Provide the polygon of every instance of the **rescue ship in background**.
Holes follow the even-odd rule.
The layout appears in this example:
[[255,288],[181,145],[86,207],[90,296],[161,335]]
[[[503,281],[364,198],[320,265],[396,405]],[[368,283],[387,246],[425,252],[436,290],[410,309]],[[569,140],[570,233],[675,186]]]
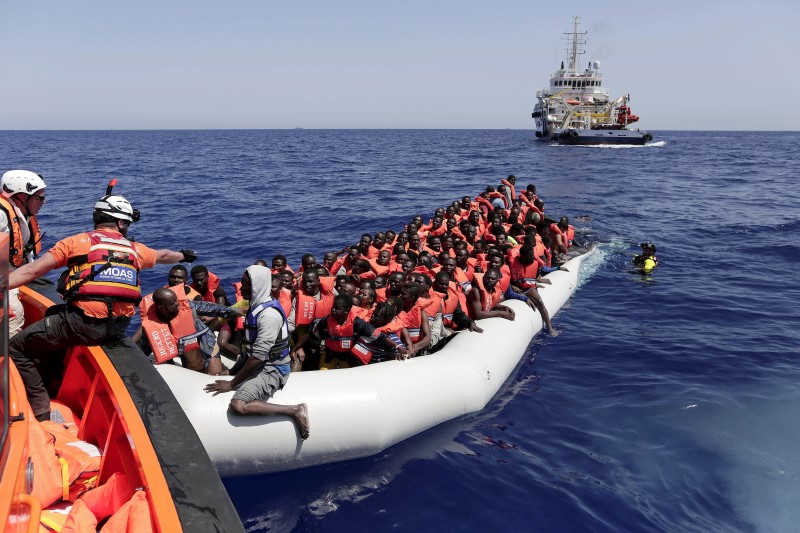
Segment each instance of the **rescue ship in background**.
[[631,112],[629,105],[630,95],[626,94],[614,100],[610,100],[609,91],[604,87],[599,61],[592,61],[582,72],[578,66],[578,57],[584,54],[585,36],[588,32],[579,32],[580,18],[575,16],[573,32],[564,33],[569,63],[565,70],[563,60],[560,68],[551,76],[549,88],[537,91],[537,100],[532,116],[536,124],[535,134],[538,139],[562,144],[595,145],[615,144],[624,145],[642,145],[654,138],[648,131],[629,129],[629,125],[638,121],[639,117]]
[[[5,287],[8,276],[8,234],[0,233],[0,398],[0,531],[7,533],[62,531],[160,532],[243,531],[242,524],[206,452],[179,404],[150,362],[129,339],[106,346],[78,346],[67,351],[63,370],[52,383],[50,421],[37,422],[28,403],[24,385],[8,353],[8,292]],[[61,301],[52,284],[36,282],[19,290],[27,325],[42,318],[51,306]]]

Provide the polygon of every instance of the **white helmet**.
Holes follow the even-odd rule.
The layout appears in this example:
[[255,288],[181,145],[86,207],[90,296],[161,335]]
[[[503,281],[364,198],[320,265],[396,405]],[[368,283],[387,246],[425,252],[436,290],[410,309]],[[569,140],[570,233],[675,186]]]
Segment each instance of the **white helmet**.
[[46,188],[46,185],[41,176],[33,172],[25,170],[11,170],[3,174],[0,184],[4,193],[9,197],[19,193],[23,193],[32,195],[38,191]]
[[99,212],[104,213],[115,218],[132,222],[137,222],[140,217],[140,212],[132,208],[132,205],[124,197],[117,195],[106,195],[96,203],[94,209]]

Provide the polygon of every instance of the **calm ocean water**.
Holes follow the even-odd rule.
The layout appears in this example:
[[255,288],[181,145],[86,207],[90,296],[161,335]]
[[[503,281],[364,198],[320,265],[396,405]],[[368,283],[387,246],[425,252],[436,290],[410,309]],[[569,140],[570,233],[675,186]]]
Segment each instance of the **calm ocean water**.
[[[653,146],[617,148],[547,146],[534,142],[532,131],[443,131],[290,130],[278,131],[0,132],[0,169],[27,168],[43,174],[50,187],[41,219],[47,247],[60,238],[90,228],[92,203],[103,194],[108,177],[120,177],[119,189],[144,214],[132,233],[150,246],[197,249],[201,261],[230,284],[252,260],[284,252],[295,266],[303,252],[320,253],[356,241],[362,232],[398,228],[418,212],[428,218],[435,208],[514,173],[522,185],[535,182],[550,215],[568,215],[584,238],[600,243],[602,254],[589,268],[575,297],[555,318],[560,337],[537,336],[510,385],[481,413],[435,428],[371,458],[286,473],[224,480],[248,530],[338,531],[347,529],[413,531],[796,531],[800,522],[800,370],[797,302],[800,298],[800,193],[798,187],[800,133],[658,132]],[[650,279],[629,272],[630,259],[644,239],[657,243],[660,267]],[[143,275],[146,291],[164,283],[166,266]]]

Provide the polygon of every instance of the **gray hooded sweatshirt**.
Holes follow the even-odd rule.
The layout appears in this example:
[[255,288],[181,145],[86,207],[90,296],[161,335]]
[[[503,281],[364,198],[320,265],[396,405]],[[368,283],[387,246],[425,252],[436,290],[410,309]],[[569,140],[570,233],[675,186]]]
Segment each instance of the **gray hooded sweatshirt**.
[[[284,325],[281,315],[273,310],[266,310],[258,314],[257,322],[258,326],[258,334],[254,343],[252,355],[256,358],[263,361],[268,359],[268,355]],[[264,302],[272,300],[271,294],[272,286],[272,277],[271,272],[268,268],[258,265],[252,265],[246,270],[251,280],[252,286],[252,295],[249,306],[253,308]],[[288,331],[283,331],[283,338],[288,337]]]

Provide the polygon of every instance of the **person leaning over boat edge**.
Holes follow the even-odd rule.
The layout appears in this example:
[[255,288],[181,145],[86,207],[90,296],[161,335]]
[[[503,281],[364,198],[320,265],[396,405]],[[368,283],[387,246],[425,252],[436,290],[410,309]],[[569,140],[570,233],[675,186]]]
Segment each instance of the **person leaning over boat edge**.
[[97,345],[122,339],[136,308],[135,304],[141,297],[139,270],[152,267],[156,264],[172,264],[180,261],[193,262],[197,255],[191,250],[172,251],[168,249],[154,250],[140,243],[130,241],[126,238],[130,224],[139,220],[139,214],[124,197],[110,194],[113,181],[106,195],[95,204],[93,215],[94,230],[65,238],[58,242],[44,255],[9,274],[9,288],[16,288],[46,274],[55,268],[68,267],[64,297],[66,304],[59,306],[42,320],[26,328],[9,341],[9,352],[23,380],[31,407],[37,420],[48,420],[50,412],[49,397],[36,364],[36,359],[41,359],[43,364],[47,364],[47,358],[62,357],[64,348],[79,345]]
[[[46,185],[41,175],[25,170],[11,170],[3,174],[0,184],[2,191],[0,195],[0,232],[9,233],[9,263],[12,270],[33,261],[41,249],[42,236],[40,232],[37,217],[39,211],[45,202],[45,193]],[[10,316],[9,317],[9,339],[21,330],[24,324],[24,309],[20,301],[17,289],[11,289],[8,294]]]
[[272,274],[268,268],[258,265],[251,265],[241,277],[241,292],[244,299],[249,300],[250,306],[245,321],[245,335],[242,351],[246,361],[240,371],[230,380],[218,380],[205,386],[204,390],[215,395],[236,390],[228,408],[237,415],[257,415],[264,416],[285,415],[292,419],[304,441],[309,435],[309,423],[306,404],[282,405],[266,402],[276,391],[283,388],[290,374],[289,335],[287,319],[279,303],[271,297],[272,285]]

